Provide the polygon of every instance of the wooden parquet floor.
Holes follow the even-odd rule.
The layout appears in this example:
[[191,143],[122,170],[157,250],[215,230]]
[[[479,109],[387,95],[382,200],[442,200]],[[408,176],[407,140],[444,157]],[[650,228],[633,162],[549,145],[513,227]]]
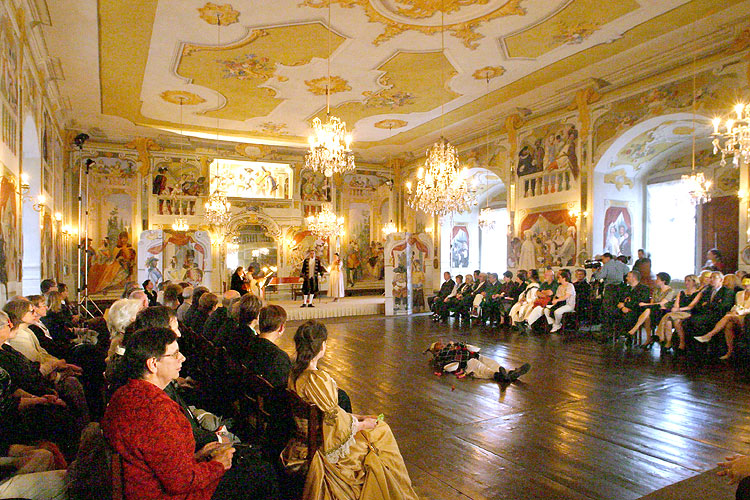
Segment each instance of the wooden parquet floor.
[[[652,351],[628,350],[622,345],[602,345],[592,339],[529,335],[433,323],[429,317],[393,318],[377,316],[325,321],[329,331],[329,350],[323,366],[351,396],[355,413],[384,414],[396,436],[416,490],[422,498],[435,500],[498,499],[585,499],[630,500],[713,468],[728,454],[750,452],[750,385],[741,382],[730,368],[720,366],[697,369],[670,355],[660,357],[658,346]],[[533,369],[517,383],[504,388],[495,382],[434,375],[422,350],[437,339],[461,340],[482,347],[482,354],[495,358],[508,369],[529,361]],[[280,346],[293,354],[293,335],[298,323],[290,323]]]

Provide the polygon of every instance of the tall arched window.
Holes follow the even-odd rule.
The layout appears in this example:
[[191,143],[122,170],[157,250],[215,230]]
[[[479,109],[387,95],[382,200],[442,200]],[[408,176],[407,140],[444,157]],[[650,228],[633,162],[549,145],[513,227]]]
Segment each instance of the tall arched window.
[[696,229],[695,208],[689,198],[685,181],[680,180],[647,185],[647,234],[648,248],[651,254],[653,272],[668,272],[673,278],[682,279],[685,275],[694,273],[695,263]]

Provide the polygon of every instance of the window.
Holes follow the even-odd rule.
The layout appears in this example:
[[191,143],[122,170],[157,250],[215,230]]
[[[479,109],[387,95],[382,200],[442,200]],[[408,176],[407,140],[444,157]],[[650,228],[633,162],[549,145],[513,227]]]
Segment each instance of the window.
[[685,275],[694,273],[695,263],[696,226],[695,209],[687,194],[686,182],[681,180],[647,185],[648,214],[647,231],[648,250],[651,254],[653,273],[660,272],[666,272],[676,279],[682,279]]
[[480,264],[480,270],[487,272],[495,272],[501,275],[507,268],[507,238],[509,221],[507,208],[491,210],[495,220],[495,227],[491,230],[480,229],[481,233]]

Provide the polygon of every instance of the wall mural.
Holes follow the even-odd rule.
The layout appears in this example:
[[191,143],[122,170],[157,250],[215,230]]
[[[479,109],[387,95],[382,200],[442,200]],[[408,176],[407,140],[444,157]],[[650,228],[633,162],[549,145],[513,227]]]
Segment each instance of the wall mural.
[[464,225],[453,226],[451,234],[450,245],[450,256],[451,268],[467,268],[469,264],[469,237],[468,228]]
[[527,270],[549,266],[569,266],[575,264],[576,252],[576,231],[575,220],[571,218],[568,210],[560,209],[529,214],[522,221],[517,238],[513,239],[511,243],[508,262],[510,267]]
[[58,278],[55,267],[55,256],[60,254],[57,253],[53,238],[52,215],[47,209],[41,219],[41,241],[40,256],[41,273],[42,279],[50,278],[54,279]]
[[308,230],[303,230],[295,233],[290,246],[291,253],[290,262],[291,270],[290,272],[292,276],[298,275],[301,270],[302,262],[306,257],[309,250],[313,249],[318,257],[322,259],[324,265],[327,265],[328,253],[328,243],[316,236]]
[[152,184],[152,195],[164,195],[176,197],[172,199],[162,197],[158,198],[157,212],[161,215],[194,215],[196,202],[192,200],[177,199],[178,196],[203,196],[208,194],[208,185],[206,173],[202,171],[201,165],[196,161],[177,158],[166,158],[155,162]]
[[425,241],[427,235],[423,233],[419,235],[411,235],[409,240],[412,251],[411,261],[407,263],[407,255],[406,251],[407,243],[406,238],[393,241],[393,245],[389,247],[389,264],[393,266],[392,279],[390,286],[391,292],[394,302],[394,312],[404,312],[408,309],[407,266],[411,265],[413,298],[415,309],[424,307],[426,279],[427,262],[430,257],[430,248],[429,243]]
[[609,204],[604,216],[603,252],[608,252],[614,256],[624,255],[629,256],[633,256],[631,238],[633,233],[632,220],[632,216],[626,202],[604,201]]
[[[594,162],[598,161],[601,156],[618,136],[638,123],[651,118],[678,112],[689,112],[692,106],[692,76],[679,81],[666,84],[614,103],[609,111],[597,119],[594,125]],[[722,115],[733,106],[736,98],[736,88],[743,88],[746,84],[745,78],[731,70],[717,74],[713,69],[697,74],[696,79],[696,107],[699,114],[706,116],[713,116],[717,112]]]
[[164,262],[163,263],[165,271],[162,273],[166,279],[176,282],[185,281],[194,286],[210,286],[211,257],[210,252],[211,248],[209,234],[205,231],[176,232],[171,230],[164,230],[162,250]]
[[22,254],[20,233],[18,229],[18,198],[16,194],[16,179],[10,172],[3,167],[2,176],[0,180],[0,285],[4,289],[5,297],[9,296],[8,285],[21,280],[21,268]]
[[322,172],[317,172],[307,169],[302,169],[300,176],[300,196],[302,201],[331,202],[329,181]]
[[522,188],[521,194],[525,197],[552,193],[570,190],[572,185],[577,181],[579,173],[579,164],[577,153],[578,132],[574,124],[553,124],[548,126],[534,130],[531,135],[523,140],[518,157],[517,172]]
[[370,204],[360,203],[349,203],[348,222],[348,242],[342,256],[346,270],[348,286],[353,286],[360,281],[382,280],[384,278],[383,253],[382,243],[378,241],[371,241],[371,233],[372,213]]
[[[128,283],[134,281],[136,277],[136,251],[132,244],[132,238],[136,207],[134,199],[130,194],[121,192],[107,193],[97,199],[92,200],[90,209],[92,222],[99,225],[89,229],[89,234],[93,236],[93,246],[95,250],[95,254],[91,260],[88,272],[88,281],[89,293],[93,294],[122,288]],[[99,240],[95,241],[98,234]]]
[[243,161],[223,160],[215,160],[210,167],[211,183],[210,188],[211,192],[218,190],[224,193],[229,197],[246,198],[261,198],[284,199],[290,198],[292,177],[292,170],[289,165]]
[[145,230],[141,232],[138,244],[138,282],[141,283],[147,279],[151,280],[157,290],[162,289],[165,279],[163,271],[164,264],[163,251],[163,234],[162,230]]

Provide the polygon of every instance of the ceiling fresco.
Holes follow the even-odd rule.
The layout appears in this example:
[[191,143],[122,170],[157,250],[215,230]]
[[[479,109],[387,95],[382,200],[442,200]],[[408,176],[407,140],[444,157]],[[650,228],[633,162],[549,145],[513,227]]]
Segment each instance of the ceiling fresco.
[[[554,87],[571,94],[592,77],[610,77],[586,73],[587,66],[618,60],[609,66],[614,73],[623,62],[623,54],[637,46],[636,57],[650,58],[649,65],[666,48],[658,37],[667,37],[673,47],[679,40],[670,34],[701,18],[718,14],[716,0],[329,0],[313,0],[215,0],[140,0],[131,3],[118,0],[64,0],[49,3],[53,26],[47,29],[50,51],[67,68],[89,67],[59,85],[71,102],[70,118],[105,130],[143,127],[278,146],[305,147],[312,118],[325,116],[328,86],[331,112],[342,118],[353,133],[355,151],[369,161],[381,161],[388,155],[418,151],[447,129],[454,135],[476,134],[492,112],[500,123],[519,106],[514,100],[529,97],[524,105],[536,113],[532,100],[549,99]],[[80,19],[95,19],[95,28],[70,29]],[[725,10],[746,0],[725,0],[720,3]]]

